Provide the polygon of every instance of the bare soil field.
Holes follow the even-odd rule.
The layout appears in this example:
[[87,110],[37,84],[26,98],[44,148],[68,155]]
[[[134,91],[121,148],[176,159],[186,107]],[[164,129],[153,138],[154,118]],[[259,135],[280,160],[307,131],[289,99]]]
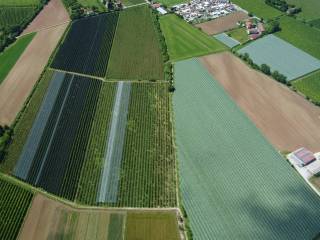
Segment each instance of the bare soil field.
[[266,76],[250,68],[244,63],[230,53],[222,53],[220,54],[205,56],[200,59],[207,69],[224,88],[239,106],[262,132],[275,148],[281,151],[292,151],[300,147],[306,147],[312,151],[320,151],[320,108],[315,106],[285,86]]
[[60,1],[62,0],[51,0],[37,16],[29,25],[23,32],[21,35],[27,34],[32,32],[36,32],[45,29],[63,24],[70,21],[70,19],[68,13],[64,7],[62,2]]
[[57,27],[48,29],[38,32],[14,66],[4,81],[0,86],[0,126],[5,124],[9,125],[13,122],[16,116],[21,109],[25,101],[31,92],[35,84],[39,78],[51,55],[63,34],[68,24],[64,24]]
[[237,11],[235,12],[227,15],[207,22],[195,25],[196,27],[200,27],[203,31],[209,35],[211,35],[223,32],[231,29],[236,27],[238,21],[248,18],[248,15],[242,11]]

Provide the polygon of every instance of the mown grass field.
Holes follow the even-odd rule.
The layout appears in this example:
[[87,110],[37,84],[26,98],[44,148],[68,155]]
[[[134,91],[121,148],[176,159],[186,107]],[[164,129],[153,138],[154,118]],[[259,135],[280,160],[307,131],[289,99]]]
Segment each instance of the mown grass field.
[[188,2],[187,0],[160,0],[159,2],[169,7],[172,6],[183,3]]
[[173,105],[175,120],[177,155],[179,162],[181,195],[183,200],[183,204],[187,212],[194,239],[211,239],[213,235],[220,239],[258,239],[262,240],[277,239],[287,240],[296,239],[312,239],[319,231],[319,223],[320,206],[319,197],[305,182],[275,149],[270,144],[256,127],[225,92],[222,86],[215,80],[198,60],[193,59],[176,63],[175,68],[175,84],[176,90],[173,97]]
[[93,6],[98,8],[99,10],[103,11],[105,9],[101,0],[78,0],[79,3],[86,7],[93,7]]
[[320,19],[316,19],[316,20],[311,21],[308,23],[312,24],[312,26],[320,30]]
[[126,6],[130,6],[138,4],[145,3],[145,1],[143,0],[125,0],[121,2]]
[[316,0],[286,0],[287,3],[293,4],[297,6],[302,8],[302,12],[298,14],[298,19],[300,20],[304,20],[308,21],[320,18],[319,12],[320,10],[320,1]]
[[252,13],[258,17],[266,19],[272,19],[283,14],[283,13],[270,6],[266,4],[265,5],[265,0],[233,0],[232,2],[238,5],[242,8],[246,10],[251,13]]
[[228,48],[217,40],[207,35],[178,17],[172,14],[170,14],[160,18],[160,22],[162,31],[165,37],[170,57],[172,61],[204,55],[211,53],[223,51]]
[[316,58],[320,59],[320,31],[305,24],[291,17],[283,16],[280,19],[280,23],[281,31],[276,33],[277,36],[308,53]]
[[37,5],[41,2],[38,0],[0,0],[0,6],[26,6],[33,5]]
[[132,7],[120,12],[119,21],[114,39],[108,66],[107,75],[107,79],[145,80],[159,80],[164,79],[164,74],[163,59],[160,48],[160,45],[153,21],[152,13],[148,6],[144,5],[145,6]]
[[248,41],[249,40],[248,35],[245,28],[238,28],[234,29],[226,33],[226,34],[240,42],[242,44]]
[[316,72],[311,74],[307,76],[292,82],[292,84],[298,91],[302,93],[306,96],[310,98],[311,100],[315,102],[320,103],[320,71],[318,71]]
[[6,77],[10,71],[24,51],[25,49],[32,40],[36,33],[32,33],[32,34],[27,35],[20,38],[10,46],[6,48],[4,52],[0,53],[0,84]]

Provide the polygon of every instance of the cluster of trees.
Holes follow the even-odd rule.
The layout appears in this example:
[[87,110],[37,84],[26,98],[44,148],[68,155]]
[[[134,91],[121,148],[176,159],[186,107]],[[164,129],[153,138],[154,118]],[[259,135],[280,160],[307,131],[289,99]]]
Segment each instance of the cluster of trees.
[[13,132],[8,126],[3,126],[5,127],[0,126],[0,163],[3,160],[6,152],[7,147],[11,141],[11,139]]
[[252,68],[260,71],[267,75],[272,77],[279,82],[288,85],[290,85],[290,82],[287,81],[287,77],[277,71],[273,71],[272,73],[270,66],[266,65],[268,64],[263,64],[260,66],[254,63],[252,59],[250,57],[248,53],[243,54],[239,54],[236,52],[234,53],[237,55],[243,60],[249,64]]
[[265,34],[271,34],[281,30],[280,26],[280,22],[277,20],[270,20],[266,22],[265,27]]
[[153,10],[153,20],[155,28],[156,28],[157,34],[159,41],[162,54],[164,63],[164,70],[165,78],[170,84],[169,91],[172,92],[175,90],[173,80],[174,77],[173,72],[173,66],[171,62],[169,62],[169,57],[167,45],[161,29],[159,19],[159,15],[157,11],[155,10]]
[[118,11],[123,9],[123,4],[121,2],[117,2],[114,0],[103,0],[103,4],[106,5],[107,3],[107,7],[109,11],[114,11],[112,10]]
[[69,9],[70,13],[70,18],[72,19],[76,19],[80,18],[84,16],[84,6],[80,4],[77,0],[63,0],[63,2],[66,8]]
[[294,7],[296,6],[292,4],[288,4],[285,0],[265,0],[265,3],[283,12],[289,12],[287,13],[294,15],[292,14],[296,14],[300,12],[301,12],[301,8]]

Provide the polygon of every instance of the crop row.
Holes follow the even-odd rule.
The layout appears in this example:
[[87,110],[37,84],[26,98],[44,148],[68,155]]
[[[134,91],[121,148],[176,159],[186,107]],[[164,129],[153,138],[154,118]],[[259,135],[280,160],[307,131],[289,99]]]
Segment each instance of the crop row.
[[30,19],[33,15],[35,11],[35,8],[33,7],[1,7],[0,12],[0,27],[16,26],[17,25],[21,24],[26,19]]
[[65,40],[59,49],[53,61],[52,66],[54,68],[61,69],[72,72],[84,73],[85,74],[103,77],[105,76],[110,53],[117,24],[118,18],[118,13],[110,13],[78,20],[72,23],[71,29],[67,35]]
[[11,183],[8,182],[0,177],[0,187],[1,191],[0,198],[0,239],[10,240],[16,239],[32,199],[33,195],[31,192]]

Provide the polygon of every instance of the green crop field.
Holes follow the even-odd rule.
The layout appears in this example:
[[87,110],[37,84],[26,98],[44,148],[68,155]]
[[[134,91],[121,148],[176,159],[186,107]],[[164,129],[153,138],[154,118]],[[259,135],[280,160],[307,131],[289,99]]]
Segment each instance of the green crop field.
[[130,6],[138,4],[145,3],[145,1],[143,0],[125,0],[121,2],[126,6]]
[[0,239],[7,240],[13,240],[17,239],[18,234],[33,197],[32,192],[25,189],[19,186],[7,181],[1,174],[0,177],[0,187],[1,191],[0,198]]
[[79,3],[86,7],[93,7],[93,6],[98,8],[99,10],[103,11],[105,8],[101,0],[78,0]]
[[175,84],[176,90],[173,97],[177,150],[177,156],[179,163],[181,193],[183,204],[187,212],[194,239],[212,239],[212,235],[219,239],[289,239],[311,239],[319,233],[320,217],[320,204],[319,197],[305,182],[282,156],[275,150],[254,125],[225,92],[222,86],[214,80],[204,66],[196,59],[179,62],[175,65]]
[[232,2],[238,5],[242,8],[246,10],[251,13],[252,13],[258,17],[266,19],[272,19],[283,14],[283,13],[272,7],[266,4],[265,5],[265,0],[233,0]]
[[192,57],[197,56],[205,55],[211,53],[223,51],[228,48],[217,40],[207,35],[178,17],[175,15],[171,14],[160,18],[161,29],[162,29],[167,44],[170,57],[173,61]]
[[143,80],[155,80],[164,79],[164,74],[163,59],[160,48],[160,45],[153,21],[152,13],[148,6],[143,6],[128,8],[120,13],[119,20],[112,48],[107,71],[107,78],[112,79]]
[[304,51],[317,58],[320,59],[320,31],[305,24],[291,17],[284,16],[280,18],[280,26],[282,30],[275,34],[285,40]]
[[0,6],[26,6],[35,5],[39,5],[40,1],[41,0],[0,0]]
[[33,7],[2,7],[0,10],[0,27],[4,27],[15,26],[22,24],[26,19],[30,19],[33,15],[35,11],[35,8]]
[[183,3],[188,2],[187,0],[160,0],[159,2],[169,7],[172,6]]
[[4,161],[0,165],[0,170],[5,173],[11,174],[21,153],[24,145],[28,137],[29,132],[32,126],[34,119],[35,119],[49,84],[52,77],[53,73],[52,71],[47,70],[44,74],[34,92],[31,97],[30,101],[27,108],[23,111],[19,120],[14,128],[14,135],[13,140],[8,150],[8,154],[6,156]]
[[311,74],[307,76],[292,82],[292,84],[298,91],[302,93],[306,96],[310,98],[311,100],[315,102],[320,103],[320,71],[318,71],[316,72]]
[[178,230],[178,227],[176,219],[176,213],[172,211],[173,212],[128,212],[127,217],[126,225],[126,230],[125,239],[130,240],[151,240],[149,239],[158,240],[179,240],[180,238]]
[[227,31],[227,35],[228,35],[233,38],[240,42],[242,44],[248,41],[249,40],[248,35],[245,28],[237,28],[232,30],[228,32]]
[[29,44],[35,35],[37,33],[33,33],[28,35],[27,35],[20,38],[12,45],[7,48],[4,52],[0,54],[0,83],[4,80],[10,71],[24,51],[25,49]]
[[320,9],[320,1],[318,0],[286,0],[287,3],[293,4],[297,6],[302,8],[302,12],[298,14],[298,19],[304,20],[308,21],[313,20],[320,17],[319,13]]

